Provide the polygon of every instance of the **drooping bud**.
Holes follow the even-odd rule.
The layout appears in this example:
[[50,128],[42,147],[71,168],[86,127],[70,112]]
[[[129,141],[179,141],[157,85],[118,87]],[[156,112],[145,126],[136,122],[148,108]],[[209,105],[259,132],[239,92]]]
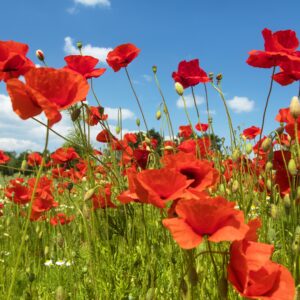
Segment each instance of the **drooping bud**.
[[155,75],[157,72],[157,66],[153,65],[155,66],[152,66],[152,70]]
[[161,119],[161,112],[159,109],[156,113],[156,119],[159,120]]
[[276,131],[280,136],[284,131],[284,126],[281,126],[277,128]]
[[265,153],[266,152],[270,149],[270,148],[272,144],[272,140],[268,137],[262,142],[261,147]]
[[223,78],[223,75],[220,73],[216,75],[216,79],[219,83]]
[[289,210],[291,206],[291,202],[289,194],[286,194],[283,199],[285,209],[287,214],[289,214]]
[[78,119],[81,113],[81,109],[77,108],[76,109],[72,111],[71,116],[71,120],[74,122]]
[[92,188],[90,189],[85,193],[84,198],[83,200],[86,201],[90,199],[92,199],[90,198],[94,195],[95,191],[95,188]]
[[140,126],[140,119],[138,117],[136,120],[136,124],[139,128]]
[[296,96],[294,96],[291,101],[290,104],[290,114],[294,117],[292,118],[297,119],[300,115],[300,105],[299,98]]
[[43,51],[39,49],[37,50],[36,51],[36,56],[40,61],[44,62],[45,57]]
[[181,96],[184,94],[184,89],[182,85],[178,82],[176,82],[175,85],[175,89],[178,95]]
[[247,154],[250,155],[251,153],[253,148],[251,143],[247,143],[246,145],[246,149],[245,149]]
[[297,168],[296,163],[294,159],[290,159],[290,161],[288,163],[288,169],[290,174],[294,176],[298,175],[297,174]]

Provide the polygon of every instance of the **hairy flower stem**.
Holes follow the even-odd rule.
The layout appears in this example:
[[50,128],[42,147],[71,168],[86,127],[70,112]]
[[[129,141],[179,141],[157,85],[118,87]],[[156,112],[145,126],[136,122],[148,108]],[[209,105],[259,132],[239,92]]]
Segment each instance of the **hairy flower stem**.
[[154,76],[156,84],[162,99],[164,105],[164,109],[167,119],[168,124],[169,126],[169,130],[171,134],[172,139],[174,142],[174,132],[170,116],[168,108],[166,103],[165,98],[161,89],[156,73],[154,73]]
[[147,124],[146,119],[143,112],[139,99],[137,95],[133,86],[132,81],[130,77],[129,73],[126,67],[125,66],[125,71],[130,84],[132,90],[135,97],[137,103],[139,107],[140,111],[141,112],[144,123],[147,133],[149,132],[149,130]]
[[28,213],[25,224],[23,228],[23,232],[17,256],[15,265],[14,267],[10,285],[7,295],[7,300],[11,299],[11,296],[12,292],[15,282],[17,272],[20,261],[21,256],[24,246],[28,228],[29,226],[32,207],[39,181],[40,177],[41,177],[46,158],[49,139],[49,121],[48,121],[46,133],[45,144],[43,154],[42,161],[37,174],[34,185],[30,201],[29,210],[28,208]]
[[271,94],[273,86],[274,79],[273,79],[275,72],[276,68],[274,65],[272,72],[270,84],[268,93],[265,105],[262,119],[261,130],[259,137],[258,147],[257,152],[259,156],[259,152],[262,143],[260,143],[261,137],[262,139],[263,132],[265,121],[266,113],[268,106],[269,101]]

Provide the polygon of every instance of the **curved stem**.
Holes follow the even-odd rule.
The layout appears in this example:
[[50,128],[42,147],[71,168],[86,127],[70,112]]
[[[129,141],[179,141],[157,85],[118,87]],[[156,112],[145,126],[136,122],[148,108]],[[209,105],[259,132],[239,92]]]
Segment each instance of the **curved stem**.
[[133,86],[131,79],[128,72],[127,68],[125,66],[125,71],[130,84],[132,90],[138,105],[141,113],[142,115],[143,120],[146,128],[146,131],[149,132],[147,124],[142,108],[138,97]]

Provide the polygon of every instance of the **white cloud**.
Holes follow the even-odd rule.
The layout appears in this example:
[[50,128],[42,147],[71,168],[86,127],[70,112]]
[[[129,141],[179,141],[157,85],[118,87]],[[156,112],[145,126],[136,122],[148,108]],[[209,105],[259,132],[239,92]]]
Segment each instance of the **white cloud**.
[[[209,110],[209,114],[212,115],[216,115],[216,111],[214,110]],[[208,115],[208,114],[207,110],[203,110],[203,111],[200,112],[207,115]]]
[[85,6],[97,6],[110,7],[111,5],[111,4],[110,0],[74,0],[74,3],[77,4],[81,4]]
[[240,113],[249,112],[253,111],[255,103],[254,101],[246,97],[240,97],[236,96],[232,99],[227,101],[228,106],[236,113]]
[[[109,120],[113,120],[117,121],[118,119],[118,108],[115,108],[105,107],[104,111],[106,115],[107,114],[108,114],[108,118]],[[122,108],[122,120],[129,119],[133,119],[135,115],[134,114],[133,112],[128,109],[124,108]]]
[[[194,107],[194,99],[192,95],[193,94],[187,94],[189,95],[184,95],[184,97],[186,104],[187,108],[191,108]],[[176,103],[177,107],[180,108],[184,108],[184,104],[182,98],[183,97],[179,97]],[[204,103],[204,98],[200,96],[196,95],[195,96],[196,100],[196,104],[199,105],[203,103]]]
[[[29,150],[41,151],[43,150],[46,131],[46,128],[42,125],[31,119],[25,120],[20,119],[13,111],[10,99],[7,95],[0,94],[0,116],[1,114],[0,123],[0,150],[9,151],[15,151],[19,152]],[[57,132],[66,137],[73,127],[70,117],[67,112],[62,112],[63,119],[52,127]],[[49,149],[52,151],[61,146],[65,141],[50,131],[49,142]],[[90,128],[91,138],[91,143],[98,148],[99,144],[96,140],[96,135],[103,129],[99,126],[93,126]],[[109,120],[117,120],[117,108],[105,108],[105,112],[109,114]],[[126,108],[121,110],[123,119],[133,119],[135,114]],[[46,118],[43,113],[37,118],[46,124]],[[115,134],[115,126],[110,124],[111,131]],[[129,132],[128,129],[124,128],[123,133]]]
[[[106,65],[106,60],[107,54],[113,49],[111,48],[99,47],[95,47],[90,44],[89,44],[82,46],[82,53],[85,55],[89,55],[99,59],[101,63],[105,63]],[[79,51],[75,45],[73,40],[72,38],[68,36],[69,37],[65,37],[64,42],[65,40],[64,49],[65,53],[70,55],[73,54],[79,54]]]

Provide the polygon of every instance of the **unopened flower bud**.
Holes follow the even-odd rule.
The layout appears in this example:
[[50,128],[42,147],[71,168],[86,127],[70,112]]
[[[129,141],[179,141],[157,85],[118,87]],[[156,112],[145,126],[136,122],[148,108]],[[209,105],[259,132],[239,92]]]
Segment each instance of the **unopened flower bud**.
[[21,166],[21,171],[25,171],[27,167],[27,161],[25,160],[23,160]]
[[232,185],[232,190],[235,194],[236,190],[237,192],[239,188],[239,182],[236,180],[235,179]]
[[155,75],[157,71],[157,66],[153,65],[155,66],[152,66],[152,70]]
[[39,60],[43,62],[45,58],[44,54],[42,50],[38,49],[37,51],[36,49],[36,56]]
[[241,154],[239,149],[236,148],[236,150],[235,148],[232,154],[232,159],[235,163],[236,162],[239,160]]
[[291,204],[291,202],[289,194],[286,194],[283,199],[284,204],[285,208],[290,208]]
[[266,152],[270,149],[270,148],[272,144],[272,140],[268,137],[262,142],[261,147],[265,153]]
[[273,167],[272,161],[271,163],[269,160],[266,164],[265,169],[267,172],[271,171]]
[[284,131],[284,126],[281,126],[277,128],[276,131],[280,136]]
[[300,115],[300,105],[299,98],[296,96],[294,96],[291,101],[290,104],[290,114],[294,117],[292,118],[297,119]]
[[245,149],[247,154],[250,155],[251,153],[253,148],[251,143],[247,143],[246,145],[246,149]]
[[297,187],[296,198],[298,200],[300,200],[300,186]]
[[290,161],[288,163],[288,169],[290,174],[294,176],[297,175],[297,168],[296,163],[294,159],[290,159]]
[[214,74],[213,72],[209,72],[208,76],[210,80],[213,80]]
[[228,289],[228,282],[224,276],[222,276],[219,280],[218,284],[218,288],[220,293],[220,295],[222,298],[223,299],[227,299]]
[[159,120],[160,120],[161,116],[161,112],[159,109],[156,113],[156,119]]
[[278,217],[279,213],[278,207],[274,204],[272,204],[271,207],[270,213],[272,218],[275,219]]
[[216,75],[216,79],[217,81],[221,81],[223,79],[223,75],[220,73]]
[[270,191],[271,191],[272,187],[272,183],[270,179],[267,179],[266,184],[267,189]]
[[182,96],[184,92],[184,88],[183,88],[182,84],[181,84],[178,82],[176,82],[175,85],[175,89],[178,95],[181,96]]
[[90,199],[92,199],[90,198],[94,195],[95,191],[95,188],[93,188],[89,189],[85,194],[84,197],[84,201],[86,201]]
[[76,43],[77,48],[80,50],[81,50],[83,46],[82,41],[81,43],[80,41]]
[[136,124],[139,128],[140,126],[140,119],[138,117],[136,120]]
[[116,134],[118,134],[122,131],[121,130],[120,126],[117,125],[115,129]]
[[72,111],[71,115],[71,119],[73,122],[77,120],[79,117],[81,113],[81,110],[78,108],[76,108],[76,109]]

